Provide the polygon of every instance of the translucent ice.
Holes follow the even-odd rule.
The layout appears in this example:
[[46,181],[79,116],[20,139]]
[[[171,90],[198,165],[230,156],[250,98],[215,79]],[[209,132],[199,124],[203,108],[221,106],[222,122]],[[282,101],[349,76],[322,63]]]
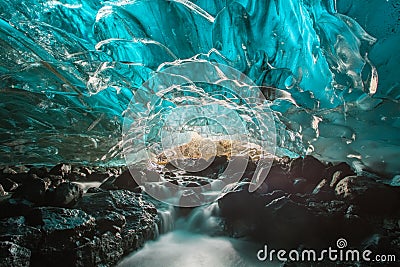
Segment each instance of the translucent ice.
[[399,27],[398,14],[400,7],[398,1],[321,0],[184,0],[58,0],[1,0],[0,5],[0,162],[4,164],[29,163],[51,163],[65,161],[98,164],[122,164],[121,147],[121,130],[124,112],[140,86],[166,64],[178,64],[183,60],[206,60],[228,65],[244,73],[258,85],[269,100],[276,119],[278,154],[299,155],[310,153],[327,160],[352,162],[356,166],[367,167],[386,174],[399,173],[400,139],[398,133],[400,125],[399,110],[400,87],[399,78]]

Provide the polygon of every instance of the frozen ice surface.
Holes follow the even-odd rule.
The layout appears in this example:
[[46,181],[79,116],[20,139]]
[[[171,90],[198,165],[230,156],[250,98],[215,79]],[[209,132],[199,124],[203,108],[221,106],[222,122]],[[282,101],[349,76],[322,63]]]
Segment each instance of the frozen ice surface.
[[177,65],[184,60],[205,60],[228,65],[244,73],[257,85],[262,87],[274,113],[277,132],[277,154],[291,156],[312,154],[322,159],[333,161],[347,161],[360,168],[368,168],[390,176],[400,173],[399,99],[400,95],[399,2],[395,0],[382,1],[342,0],[270,0],[266,1],[244,0],[195,0],[191,1],[171,0],[62,0],[58,1],[36,0],[1,0],[0,5],[0,164],[37,163],[51,164],[62,161],[97,164],[123,164],[121,135],[124,112],[132,98],[137,99],[137,110],[143,108],[137,89],[156,71],[167,65]]

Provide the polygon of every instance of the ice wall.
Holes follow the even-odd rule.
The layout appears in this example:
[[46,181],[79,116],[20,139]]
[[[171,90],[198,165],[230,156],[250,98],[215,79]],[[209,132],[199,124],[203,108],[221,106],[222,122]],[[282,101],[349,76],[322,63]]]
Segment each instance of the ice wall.
[[399,173],[400,139],[398,132],[400,125],[398,100],[400,96],[399,71],[399,19],[400,5],[398,1],[324,0],[212,0],[185,1],[181,0],[62,0],[58,1],[38,0],[2,0],[0,4],[0,163],[5,164],[28,163],[50,163],[65,161],[98,164],[121,164],[121,128],[124,111],[141,84],[165,64],[179,64],[180,60],[207,60],[228,65],[248,75],[270,101],[276,118],[278,154],[301,155],[309,153],[330,161],[347,161],[360,168],[369,168],[388,175]]

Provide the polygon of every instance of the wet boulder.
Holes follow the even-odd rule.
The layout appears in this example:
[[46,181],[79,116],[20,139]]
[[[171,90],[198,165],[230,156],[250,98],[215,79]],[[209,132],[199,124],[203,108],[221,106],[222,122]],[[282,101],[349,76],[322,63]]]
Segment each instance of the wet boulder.
[[127,190],[113,190],[96,193],[85,194],[75,207],[84,211],[95,218],[97,226],[97,232],[101,234],[112,229],[121,228],[122,246],[125,253],[136,250],[143,245],[145,241],[154,239],[157,235],[157,226],[159,219],[155,206],[148,201],[144,195],[131,192]]
[[37,245],[30,247],[32,253],[31,262],[31,266],[81,266],[93,264],[93,241],[94,236],[95,222],[94,218],[80,210],[74,209],[67,209],[55,207],[41,207],[33,209],[30,213],[25,216],[27,226],[39,229],[41,234]]
[[40,229],[31,226],[25,225],[25,217],[21,216],[16,217],[8,218],[0,220],[0,241],[7,241],[29,249],[30,250],[33,248],[38,247],[42,241],[42,235]]
[[64,177],[67,177],[71,172],[72,166],[70,164],[60,163],[53,167],[49,172],[50,175],[60,175]]
[[258,211],[264,207],[265,203],[261,196],[254,192],[250,194],[249,189],[250,182],[241,182],[236,185],[229,188],[228,187],[224,189],[227,193],[217,201],[220,208],[222,216],[234,220],[239,220],[254,219],[259,213]]
[[22,247],[14,243],[7,241],[0,241],[0,266],[15,266],[22,267],[26,266],[26,267],[30,266],[31,251],[28,249],[24,247]]
[[12,192],[16,190],[18,186],[18,184],[12,180],[8,178],[0,178],[0,184],[6,192]]
[[187,189],[182,192],[182,193],[179,200],[179,206],[183,208],[194,207],[205,201],[204,195],[192,189]]
[[272,165],[270,170],[265,181],[265,182],[268,187],[268,192],[272,192],[276,190],[282,190],[286,192],[290,192],[294,191],[293,184],[289,179],[289,175],[286,170],[282,168],[283,167],[277,164],[273,164],[275,165]]
[[0,183],[0,197],[4,196],[8,195],[7,194],[2,185]]
[[132,172],[129,170],[125,170],[122,174],[117,177],[116,178],[113,183],[115,187],[119,189],[134,190],[138,185],[133,176],[132,177],[132,173],[136,176],[142,177],[143,175],[138,169],[137,171],[133,170]]
[[309,155],[308,155],[304,157],[302,167],[303,176],[309,183],[318,184],[325,175],[325,165],[320,161],[314,157]]
[[[224,155],[220,156],[213,158],[211,162],[202,158],[198,159],[178,159],[173,163],[177,166],[206,166],[208,167],[200,171],[196,171],[192,172],[188,171],[186,174],[190,176],[193,175],[211,178],[212,179],[218,179],[221,174],[225,171],[229,163],[228,157]],[[168,163],[165,168],[172,171],[176,169],[175,165]],[[187,168],[190,169],[191,167]]]
[[[235,186],[231,186],[225,189],[225,194],[217,201],[220,209],[220,215],[224,220],[226,234],[237,237],[241,237],[245,236],[260,241],[277,246],[291,246],[296,247],[300,245],[317,246],[315,247],[323,246],[335,241],[340,235],[349,236],[359,241],[366,237],[370,229],[369,224],[364,223],[356,216],[345,216],[348,209],[348,204],[331,197],[327,198],[320,197],[321,192],[306,194],[294,194],[279,190],[267,193],[248,192],[249,183],[242,183]],[[322,182],[321,189],[327,188]],[[363,223],[366,227],[359,227]],[[324,239],[319,238],[324,235]]]
[[9,195],[2,198],[0,198],[0,219],[5,218],[19,216],[24,215],[32,209],[35,205],[34,203],[25,199],[17,198],[13,198]]
[[367,213],[387,214],[398,213],[400,212],[400,208],[398,204],[400,200],[400,188],[391,186],[374,180],[374,179],[362,176],[348,176],[340,181],[335,188],[335,192],[338,198],[342,199],[359,207],[360,211],[367,215]]
[[303,164],[303,158],[299,157],[300,158],[293,159],[290,163],[290,170],[289,168],[290,177],[291,179],[302,178],[303,176],[303,167],[302,162]]
[[46,198],[47,198],[47,203],[52,206],[65,207],[71,207],[76,204],[78,200],[82,197],[83,193],[83,190],[78,184],[70,182],[64,182],[60,184],[53,190],[48,190]]
[[41,167],[39,168],[35,167],[31,167],[28,172],[29,175],[35,174],[36,175],[40,178],[44,178],[48,177],[49,173],[48,169],[45,167]]
[[[57,207],[39,207],[31,206],[25,210],[23,216],[8,218],[0,220],[0,242],[4,241],[11,242],[21,247],[27,248],[31,253],[29,266],[107,266],[115,264],[125,254],[138,249],[147,241],[153,239],[158,235],[157,228],[160,222],[155,206],[148,201],[149,197],[124,190],[115,190],[85,194],[72,209]],[[23,199],[7,198],[11,201],[28,201]],[[6,255],[6,262],[12,260],[12,255]]]
[[54,207],[39,207],[32,210],[29,214],[25,215],[26,223],[28,225],[39,228],[47,241],[51,243],[50,241],[57,243],[62,242],[66,247],[69,242],[74,242],[72,237],[76,237],[76,241],[82,236],[90,235],[90,233],[95,229],[95,219],[81,210],[73,209],[69,209]]
[[12,196],[12,198],[19,199],[24,199],[29,201],[33,203],[40,204],[44,203],[45,199],[46,191],[48,189],[49,183],[43,179],[39,178],[35,175],[33,175],[33,179],[25,180],[23,184],[16,189]]
[[311,193],[320,182],[325,178],[326,174],[326,166],[321,162],[313,156],[308,155],[303,158],[298,158],[291,161],[289,169],[289,178],[293,181],[294,185],[294,191],[303,194],[307,193]]
[[138,189],[139,185],[136,181],[141,181],[142,183],[149,182],[157,182],[161,181],[161,177],[159,173],[155,171],[149,170],[133,169],[123,171],[119,176],[112,176],[110,177],[100,185],[100,188],[107,190],[128,190],[136,192],[141,192]]
[[327,168],[326,171],[326,178],[331,178],[330,182],[330,186],[333,187],[341,180],[346,177],[355,175],[355,173],[352,169],[347,163],[343,162],[336,164]]

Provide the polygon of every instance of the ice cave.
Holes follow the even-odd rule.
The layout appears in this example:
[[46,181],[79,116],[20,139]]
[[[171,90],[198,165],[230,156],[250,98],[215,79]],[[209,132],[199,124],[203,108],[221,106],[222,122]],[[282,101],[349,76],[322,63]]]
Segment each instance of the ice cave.
[[400,0],[0,0],[0,266],[141,266],[145,267],[210,266],[400,266]]

